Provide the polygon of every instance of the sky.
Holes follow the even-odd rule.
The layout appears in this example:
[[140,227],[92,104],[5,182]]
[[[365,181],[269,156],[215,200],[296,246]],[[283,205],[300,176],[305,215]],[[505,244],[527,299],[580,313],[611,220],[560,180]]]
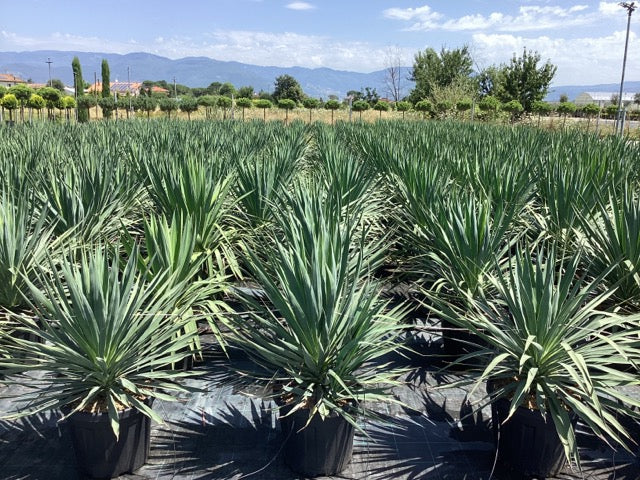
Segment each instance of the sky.
[[[524,48],[535,51],[558,67],[553,85],[586,85],[620,82],[628,13],[615,2],[584,0],[419,0],[361,0],[357,1],[317,0],[300,1],[282,0],[155,0],[144,2],[113,0],[107,2],[26,0],[0,0],[0,51],[58,50],[115,53],[147,52],[175,59],[190,56],[201,56],[267,66],[326,67],[341,70],[369,72],[385,68],[392,58],[401,58],[404,65],[411,66],[416,53],[430,47],[437,50],[469,46],[477,71],[494,64],[508,63],[514,54],[521,55]],[[632,15],[626,79],[640,81],[639,10]]]

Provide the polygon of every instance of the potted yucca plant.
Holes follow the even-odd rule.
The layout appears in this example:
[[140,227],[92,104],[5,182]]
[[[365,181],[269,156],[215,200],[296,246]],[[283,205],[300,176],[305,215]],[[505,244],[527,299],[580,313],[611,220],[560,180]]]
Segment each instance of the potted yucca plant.
[[380,299],[378,287],[367,279],[372,265],[366,262],[366,258],[376,258],[381,245],[364,243],[365,232],[360,225],[358,212],[343,212],[341,201],[334,196],[324,198],[320,188],[302,185],[285,200],[286,207],[275,209],[274,214],[278,243],[267,247],[248,247],[250,271],[265,293],[262,300],[247,296],[242,298],[249,308],[249,317],[238,316],[233,319],[233,342],[244,350],[255,363],[255,369],[245,372],[252,381],[262,382],[279,405],[285,439],[284,460],[294,470],[308,476],[337,474],[350,462],[357,414],[363,413],[362,400],[390,399],[389,385],[393,385],[398,372],[387,365],[372,364],[375,360],[396,349],[403,313],[400,308],[391,309]]
[[547,477],[559,471],[567,460],[579,465],[575,428],[577,420],[581,421],[603,440],[627,447],[632,441],[619,418],[620,414],[638,417],[639,400],[625,394],[619,387],[640,384],[637,375],[626,373],[616,366],[633,364],[637,369],[640,344],[638,316],[622,316],[605,311],[601,307],[612,294],[614,289],[600,289],[604,276],[589,279],[579,273],[580,255],[575,253],[565,259],[553,247],[533,249],[533,253],[520,246],[511,259],[511,269],[504,275],[492,281],[497,292],[494,300],[468,299],[475,308],[455,315],[452,308],[436,304],[432,308],[455,324],[470,330],[482,340],[476,351],[470,353],[464,358],[477,366],[478,376],[464,382],[475,383],[474,390],[487,379],[487,395],[481,405],[491,403],[499,460],[524,475]]
[[[137,252],[134,251],[122,269],[118,268],[120,249],[96,245],[85,251],[73,252],[52,269],[53,274],[41,273],[38,288],[31,284],[32,307],[40,319],[37,323],[28,317],[17,316],[19,332],[35,335],[44,339],[42,343],[22,338],[6,338],[11,359],[0,360],[8,374],[4,382],[32,387],[32,394],[20,398],[15,411],[8,414],[4,418],[16,418],[51,409],[63,409],[63,419],[68,419],[79,468],[82,473],[97,478],[109,478],[138,469],[145,463],[149,450],[150,418],[161,422],[161,417],[150,408],[153,398],[172,400],[171,391],[185,391],[178,381],[189,373],[158,369],[168,364],[179,362],[185,356],[193,335],[183,333],[186,320],[173,318],[166,312],[173,312],[176,301],[183,294],[184,286],[161,274],[150,283],[137,268]],[[31,376],[29,372],[42,372],[46,375]]]

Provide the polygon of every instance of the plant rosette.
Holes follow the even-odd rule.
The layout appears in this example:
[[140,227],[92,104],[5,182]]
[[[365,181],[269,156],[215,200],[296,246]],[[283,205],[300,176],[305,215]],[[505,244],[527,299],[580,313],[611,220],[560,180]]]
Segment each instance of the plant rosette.
[[[498,294],[493,300],[468,299],[474,310],[452,314],[454,310],[442,308],[437,311],[454,324],[467,328],[479,337],[486,345],[460,359],[476,366],[476,375],[452,385],[472,384],[471,395],[489,378],[489,393],[478,403],[477,409],[493,403],[495,412],[505,413],[498,424],[503,428],[524,410],[533,412],[536,417],[552,427],[562,446],[565,458],[580,467],[575,431],[576,417],[605,442],[621,445],[628,450],[633,441],[622,423],[617,419],[620,415],[639,418],[640,401],[624,392],[624,387],[640,385],[637,375],[614,367],[632,364],[637,369],[640,357],[639,315],[623,316],[599,309],[614,292],[603,286],[603,275],[594,279],[579,276],[580,255],[576,253],[569,256],[557,253],[554,247],[538,247],[532,255],[528,249],[519,246],[510,260],[511,267],[504,275],[493,280]],[[521,459],[508,459],[513,466],[524,465]],[[520,453],[530,456],[530,446]]]

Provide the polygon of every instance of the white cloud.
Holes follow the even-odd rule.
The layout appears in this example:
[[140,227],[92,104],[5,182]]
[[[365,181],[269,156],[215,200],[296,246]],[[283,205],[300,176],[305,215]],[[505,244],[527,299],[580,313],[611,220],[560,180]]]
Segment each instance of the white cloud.
[[437,27],[437,21],[443,17],[442,13],[435,12],[427,5],[416,8],[407,8],[403,9],[399,8],[390,8],[383,11],[383,15],[387,18],[395,20],[410,21],[414,22],[411,29],[418,30],[429,30]]
[[618,2],[599,2],[599,13],[603,15],[610,16],[620,15],[622,12],[622,8],[620,7]]
[[[543,61],[549,60],[559,67],[553,82],[556,85],[579,84],[584,85],[615,82],[621,70],[626,31],[618,31],[609,36],[594,38],[588,37],[567,39],[544,36],[529,38],[507,34],[490,34],[478,33],[473,35],[473,47],[480,64],[484,66],[492,64],[508,62],[514,53],[519,56],[525,47],[529,50],[539,52]],[[630,50],[626,73],[628,79],[640,79],[640,54]],[[630,36],[630,43],[637,39],[637,35],[632,32]]]
[[315,6],[309,3],[305,2],[301,2],[297,1],[299,2],[292,2],[286,5],[286,8],[294,10],[304,11],[305,10],[311,10],[316,8]]
[[434,11],[428,5],[422,7],[401,9],[397,8],[391,8],[383,11],[383,15],[387,18],[412,23],[406,30],[481,31],[491,29],[500,31],[511,32],[542,30],[569,27],[588,24],[596,19],[595,14],[583,13],[590,8],[586,5],[575,5],[570,7],[529,5],[519,7],[517,15],[509,15],[498,12],[493,12],[488,15],[476,14],[467,15],[442,21],[444,15]]

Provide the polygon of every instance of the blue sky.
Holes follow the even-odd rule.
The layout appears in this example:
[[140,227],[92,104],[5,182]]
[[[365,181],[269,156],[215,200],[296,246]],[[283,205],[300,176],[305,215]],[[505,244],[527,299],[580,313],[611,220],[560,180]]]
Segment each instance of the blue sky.
[[[0,51],[23,51],[53,49],[116,53],[143,51],[173,58],[201,56],[261,65],[321,67],[367,72],[384,68],[390,57],[401,56],[403,64],[411,66],[415,53],[426,48],[470,46],[477,68],[505,62],[525,47],[537,51],[558,66],[554,85],[608,83],[619,82],[627,18],[626,11],[615,2],[584,0],[569,1],[535,0],[384,1],[288,0],[156,0],[141,2],[113,0],[109,2],[24,0],[16,1],[3,0],[0,4]],[[627,80],[640,80],[640,51],[638,44],[640,9],[632,15]]]

